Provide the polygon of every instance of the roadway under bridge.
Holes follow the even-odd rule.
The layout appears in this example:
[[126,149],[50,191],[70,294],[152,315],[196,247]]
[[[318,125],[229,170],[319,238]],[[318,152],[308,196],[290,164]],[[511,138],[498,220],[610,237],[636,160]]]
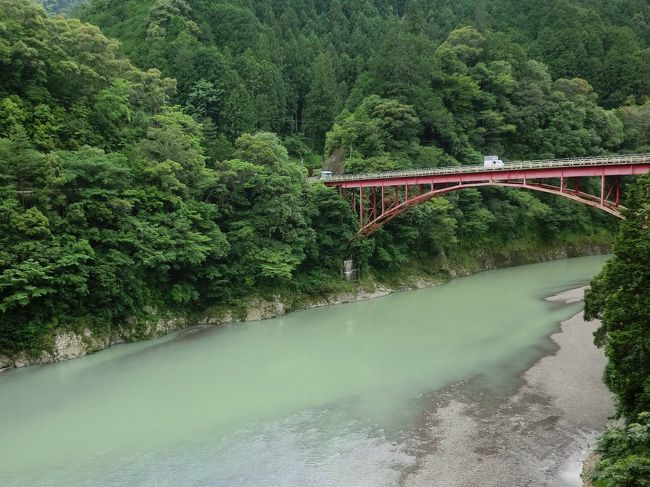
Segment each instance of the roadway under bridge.
[[[630,154],[596,157],[545,160],[514,161],[497,168],[488,168],[476,165],[428,169],[421,169],[376,173],[334,176],[320,180],[327,186],[339,188],[359,216],[360,228],[358,236],[367,237],[384,224],[405,211],[436,196],[458,190],[487,186],[513,187],[559,195],[600,209],[618,218],[623,218],[621,211],[621,177],[638,175],[650,172],[650,154]],[[580,190],[580,178],[600,177],[600,194],[591,194]]]

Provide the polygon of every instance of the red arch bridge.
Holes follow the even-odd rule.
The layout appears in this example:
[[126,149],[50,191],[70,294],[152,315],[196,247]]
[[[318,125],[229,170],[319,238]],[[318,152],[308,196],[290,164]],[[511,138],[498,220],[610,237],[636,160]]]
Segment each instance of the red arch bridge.
[[[359,216],[360,226],[358,236],[367,237],[388,221],[413,207],[439,195],[463,189],[487,186],[513,187],[559,195],[600,209],[621,219],[621,177],[650,173],[650,154],[631,154],[610,156],[547,160],[519,161],[506,164],[502,167],[488,168],[481,166],[462,166],[443,168],[410,170],[390,172],[334,176],[321,180],[325,185],[339,188],[342,195],[348,199]],[[591,194],[580,190],[580,178],[595,177],[600,178],[600,194]]]

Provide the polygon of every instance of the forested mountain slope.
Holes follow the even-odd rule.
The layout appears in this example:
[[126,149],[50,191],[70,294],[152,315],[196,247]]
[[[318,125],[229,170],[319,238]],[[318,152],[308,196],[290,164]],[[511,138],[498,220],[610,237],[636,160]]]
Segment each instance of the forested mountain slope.
[[[401,272],[409,265],[425,265],[428,272],[444,274],[451,259],[467,263],[478,256],[524,254],[573,242],[606,242],[611,217],[567,200],[508,190],[464,191],[420,205],[366,240],[350,240],[358,226],[349,206],[335,191],[307,182],[303,161],[318,167],[331,150],[343,154],[347,171],[479,162],[483,152],[494,152],[510,157],[573,156],[639,148],[648,142],[647,106],[631,105],[613,111],[599,106],[597,93],[582,79],[553,79],[548,68],[503,34],[467,26],[452,30],[457,21],[438,26],[435,19],[407,13],[425,4],[400,5],[389,2],[224,2],[175,0],[90,2],[82,14],[120,38],[123,45],[104,36],[98,28],[74,19],[50,17],[28,0],[0,0],[0,350],[11,353],[47,348],[57,330],[72,329],[106,333],[120,327],[137,327],[139,316],[165,311],[179,313],[236,303],[244,296],[279,293],[320,294],[338,288],[341,261],[352,255],[370,276]],[[464,3],[451,7],[450,18],[463,16]]]
[[[275,1],[90,0],[83,11],[83,18],[101,26],[109,35],[119,38],[133,61],[141,67],[156,67],[179,81],[179,102],[209,119],[220,132],[231,133],[257,128],[286,134],[303,131],[312,146],[320,151],[326,130],[343,107],[354,110],[365,96],[373,94],[394,98],[413,106],[425,125],[423,137],[425,141],[451,144],[456,134],[472,127],[466,123],[457,128],[447,119],[455,117],[453,100],[440,99],[441,90],[469,92],[462,102],[475,111],[487,109],[475,104],[471,85],[463,86],[462,79],[449,81],[445,76],[467,68],[434,60],[434,53],[454,29],[472,25],[480,34],[468,29],[456,34],[452,41],[464,50],[459,60],[470,68],[496,61],[508,63],[492,76],[517,75],[526,57],[546,63],[551,79],[580,77],[586,79],[595,89],[596,96],[607,109],[626,104],[642,104],[650,88],[650,55],[647,23],[650,19],[650,9],[646,2],[583,2],[563,0],[548,2],[501,0],[495,2],[430,0],[396,1]],[[484,121],[491,138],[473,143],[480,150],[489,145],[503,145],[503,134],[489,125],[493,119]],[[517,158],[529,144],[527,140],[516,148],[506,147]],[[203,98],[205,106],[196,107],[196,98]],[[514,121],[504,112],[505,126]],[[452,155],[464,155],[460,146]],[[522,92],[514,86],[502,88]],[[480,74],[486,79],[490,71]]]

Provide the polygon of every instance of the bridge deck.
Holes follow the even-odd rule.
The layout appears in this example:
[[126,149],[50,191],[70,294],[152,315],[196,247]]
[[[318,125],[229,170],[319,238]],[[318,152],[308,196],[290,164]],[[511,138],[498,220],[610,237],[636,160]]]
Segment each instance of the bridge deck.
[[[408,182],[410,184],[427,183],[434,179],[441,182],[461,180],[463,175],[472,176],[479,176],[466,179],[471,181],[490,179],[512,179],[517,177],[517,173],[521,173],[519,177],[542,178],[548,178],[566,176],[632,175],[647,171],[646,165],[650,165],[650,153],[636,154],[545,160],[517,161],[509,162],[502,167],[492,168],[486,168],[481,165],[462,166],[428,169],[420,169],[333,176],[320,181],[329,186],[354,187],[377,185],[386,186]],[[559,171],[564,169],[577,169],[577,171]],[[614,170],[605,170],[606,166]],[[588,171],[591,167],[595,171]],[[637,165],[641,166],[636,170]]]

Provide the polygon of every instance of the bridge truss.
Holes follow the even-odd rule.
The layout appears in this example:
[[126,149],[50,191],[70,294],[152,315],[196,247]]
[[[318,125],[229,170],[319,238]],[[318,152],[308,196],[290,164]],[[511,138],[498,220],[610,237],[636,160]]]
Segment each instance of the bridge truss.
[[[570,159],[512,162],[500,168],[488,169],[481,166],[463,166],[433,169],[336,176],[322,181],[325,185],[338,188],[359,216],[360,229],[357,236],[367,237],[387,222],[411,208],[436,196],[463,189],[490,186],[517,188],[555,194],[602,210],[618,218],[623,218],[621,211],[621,177],[643,174],[650,171],[650,154],[631,154],[625,155]],[[580,178],[595,177],[600,179],[600,194],[590,194],[580,189]]]

